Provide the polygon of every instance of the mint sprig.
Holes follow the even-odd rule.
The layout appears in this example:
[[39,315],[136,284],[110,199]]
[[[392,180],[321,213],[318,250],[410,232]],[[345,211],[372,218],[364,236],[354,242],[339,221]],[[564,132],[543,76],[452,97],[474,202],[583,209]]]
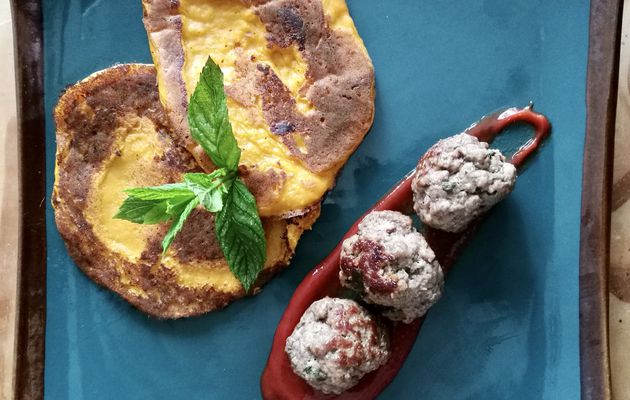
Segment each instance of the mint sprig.
[[141,224],[154,224],[173,221],[162,242],[163,252],[167,250],[193,210],[200,205],[210,212],[215,213],[215,233],[230,269],[239,280],[246,291],[250,290],[263,268],[266,258],[266,246],[265,233],[257,210],[255,198],[238,176],[238,167],[241,153],[230,125],[221,69],[209,57],[190,102],[188,110],[188,120],[193,139],[199,143],[218,169],[209,174],[201,173],[184,173],[184,182],[153,187],[137,188],[124,190],[128,196],[114,217]]
[[162,241],[163,256],[168,248],[173,241],[176,235],[180,232],[183,227],[185,221],[192,212],[197,206],[200,202],[198,198],[194,198],[188,202],[174,219],[174,221]]
[[215,223],[215,230],[221,248],[232,271],[241,281],[244,287],[249,288],[255,281],[260,271],[253,266],[264,265],[266,254],[266,242],[263,228],[257,213],[255,199],[239,177],[232,182],[227,195],[224,207],[216,214]]
[[209,58],[202,71],[199,81],[191,98],[188,110],[188,121],[193,139],[198,142],[217,167],[224,168],[229,171],[236,171],[240,158],[241,152],[234,137],[229,119],[225,93],[223,83],[224,79],[221,69]]
[[183,184],[171,184],[158,187],[129,189],[125,191],[128,196],[119,209],[114,218],[125,219],[135,223],[144,224],[155,224],[167,221],[172,218],[178,215],[182,205],[187,203],[194,198],[194,194]]
[[223,208],[224,202],[224,197],[228,190],[226,185],[234,179],[234,174],[229,174],[222,168],[210,174],[198,173],[190,173],[184,175],[184,179],[187,186],[199,200],[202,205],[210,212],[218,212]]

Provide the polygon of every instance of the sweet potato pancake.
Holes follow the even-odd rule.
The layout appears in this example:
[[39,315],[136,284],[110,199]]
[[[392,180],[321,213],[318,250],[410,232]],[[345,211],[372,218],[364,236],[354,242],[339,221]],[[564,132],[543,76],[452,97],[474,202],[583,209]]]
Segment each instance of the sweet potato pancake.
[[161,99],[173,124],[176,141],[188,149],[207,171],[214,169],[209,159],[191,138],[186,118],[188,101],[194,90],[206,58],[210,55],[224,72],[229,114],[235,135],[242,150],[241,173],[256,198],[261,216],[290,216],[301,215],[319,204],[324,194],[333,187],[337,173],[362,140],[372,123],[374,110],[374,75],[371,61],[350,17],[344,0],[143,0],[145,15],[144,19],[158,76]]
[[[201,171],[190,153],[176,144],[171,135],[171,124],[161,105],[156,85],[156,72],[152,66],[135,64],[114,67],[94,74],[66,91],[55,110],[57,129],[57,150],[54,188],[52,201],[57,225],[70,253],[80,268],[96,282],[116,292],[141,310],[161,318],[175,318],[199,314],[222,307],[245,294],[240,283],[230,271],[215,238],[212,215],[201,208],[194,211],[163,258],[161,242],[168,225],[141,225],[113,218],[125,197],[123,190],[132,187],[152,186],[181,181],[183,172]],[[304,216],[287,219],[263,219],[267,242],[267,262],[258,282],[257,287],[289,262],[301,233],[312,225],[319,212],[317,207]]]

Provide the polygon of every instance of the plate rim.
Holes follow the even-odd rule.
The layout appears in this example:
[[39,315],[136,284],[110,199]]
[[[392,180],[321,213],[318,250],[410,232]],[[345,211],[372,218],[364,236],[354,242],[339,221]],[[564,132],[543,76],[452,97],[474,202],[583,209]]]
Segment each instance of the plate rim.
[[[579,317],[581,390],[583,399],[610,399],[611,394],[608,346],[608,269],[610,230],[610,198],[614,130],[618,74],[618,66],[622,8],[622,0],[591,0],[589,22],[589,45],[587,65],[586,102],[586,128],[583,164],[579,275]],[[44,399],[44,367],[46,300],[46,245],[45,126],[43,64],[43,25],[42,0],[11,0],[16,64],[16,89],[18,117],[20,205],[17,313],[15,360],[15,399]]]
[[612,399],[608,335],[608,278],[613,155],[619,69],[619,58],[621,38],[621,24],[623,12],[623,0],[592,0],[589,27],[589,45],[587,67],[586,112],[586,131],[583,163],[579,274],[579,315],[581,395],[584,400]]
[[18,135],[19,216],[18,241],[18,274],[14,386],[14,397],[19,400],[44,399],[44,362],[46,299],[46,226],[45,211],[46,207],[45,164],[45,121],[43,79],[43,18],[40,0],[11,0],[11,9],[14,34]]

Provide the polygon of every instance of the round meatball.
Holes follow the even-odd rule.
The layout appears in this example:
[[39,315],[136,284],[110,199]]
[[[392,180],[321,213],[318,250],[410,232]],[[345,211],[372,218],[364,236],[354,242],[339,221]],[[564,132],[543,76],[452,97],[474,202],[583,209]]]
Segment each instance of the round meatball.
[[383,315],[389,319],[408,323],[424,315],[433,304],[441,297],[444,281],[442,270],[433,252],[422,235],[413,227],[411,218],[396,211],[379,211],[368,214],[358,226],[358,233],[345,240],[342,246],[340,265],[340,280],[342,285],[360,292],[364,301],[383,307]]
[[389,356],[389,348],[388,339],[384,330],[366,310],[356,302],[352,300],[326,297],[313,303],[306,311],[292,333],[287,339],[285,349],[295,373],[304,379],[312,387],[325,393],[339,394],[357,384],[361,377],[385,364]]
[[423,223],[435,228],[450,232],[462,232],[472,220],[476,219],[509,194],[513,188],[516,178],[516,167],[507,161],[498,149],[489,149],[489,145],[466,133],[462,133],[457,135],[441,140],[431,148],[419,161],[412,184],[414,195],[414,208]]

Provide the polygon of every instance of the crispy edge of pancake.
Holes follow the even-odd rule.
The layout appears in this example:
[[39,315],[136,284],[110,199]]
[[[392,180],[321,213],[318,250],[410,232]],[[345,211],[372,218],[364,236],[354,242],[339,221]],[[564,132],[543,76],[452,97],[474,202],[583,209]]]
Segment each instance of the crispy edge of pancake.
[[[241,82],[226,87],[227,95],[242,103],[249,95],[262,97],[263,111],[271,132],[277,131],[277,126],[291,126],[305,132],[306,153],[302,153],[292,135],[277,135],[286,146],[288,155],[300,159],[307,168],[316,173],[332,170],[338,172],[361,142],[373,123],[375,90],[373,66],[369,57],[361,52],[355,39],[329,29],[321,3],[308,0],[246,0],[242,3],[252,8],[266,26],[268,45],[280,47],[297,46],[308,64],[307,85],[301,89],[317,109],[307,117],[299,113],[287,88],[268,66],[253,63],[243,70]],[[175,127],[176,140],[190,151],[205,170],[213,170],[214,166],[197,143],[191,139],[187,118],[188,95],[182,73],[185,61],[182,30],[183,26],[178,0],[143,0],[144,22],[161,88],[161,99]],[[259,171],[257,179],[244,178],[253,193],[261,192],[263,187],[273,184],[273,177],[262,179],[263,171]],[[301,215],[308,211],[308,207],[301,210],[292,210],[279,216],[285,218]],[[257,77],[256,85],[250,82],[252,75]]]
[[[97,237],[85,214],[92,177],[111,152],[118,118],[125,118],[128,114],[148,117],[156,125],[156,129],[169,129],[169,123],[162,110],[155,84],[155,69],[151,65],[133,64],[116,66],[94,74],[67,90],[61,98],[54,112],[57,129],[57,146],[56,176],[52,199],[57,226],[71,256],[82,271],[95,282],[115,292],[140,310],[159,318],[177,318],[198,315],[224,307],[233,301],[246,295],[242,288],[232,292],[222,292],[207,286],[195,288],[179,285],[175,273],[161,264],[159,243],[166,227],[148,244],[140,260],[133,262],[110,250]],[[253,294],[277,272],[287,266],[301,233],[310,227],[320,214],[318,206],[302,217],[288,220],[264,220],[264,224],[284,224],[284,234],[279,239],[284,253],[274,265],[268,265],[259,277]],[[181,179],[181,173],[199,169],[189,153],[174,146],[174,152],[165,162],[174,167],[174,174],[164,180]],[[89,103],[89,111],[81,107],[85,102]],[[136,294],[139,287],[147,296]],[[163,135],[168,142],[172,141],[169,136]],[[84,112],[93,113],[89,119]],[[129,283],[123,283],[122,274]],[[185,241],[180,241],[180,245],[186,245]]]

